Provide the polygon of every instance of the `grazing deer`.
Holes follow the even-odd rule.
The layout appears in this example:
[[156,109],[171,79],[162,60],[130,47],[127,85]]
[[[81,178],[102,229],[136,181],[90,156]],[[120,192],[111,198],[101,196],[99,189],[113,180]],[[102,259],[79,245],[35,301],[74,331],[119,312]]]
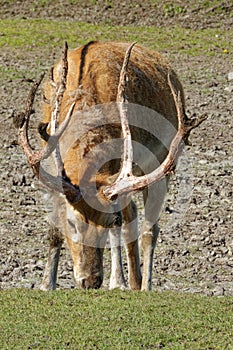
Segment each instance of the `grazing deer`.
[[[134,44],[107,42],[89,42],[88,44],[68,52],[66,43],[62,59],[52,68],[50,78],[44,85],[43,119],[39,126],[39,131],[44,143],[42,151],[33,151],[28,140],[28,125],[36,91],[42,80],[43,76],[33,85],[26,104],[25,113],[15,116],[15,122],[19,130],[19,142],[35,174],[52,195],[53,211],[50,220],[50,248],[41,289],[55,289],[59,256],[62,243],[65,238],[71,253],[74,267],[74,276],[78,286],[84,288],[99,288],[103,280],[103,253],[108,233],[111,246],[112,262],[110,288],[125,287],[121,256],[121,230],[126,249],[129,275],[128,280],[130,289],[151,290],[153,254],[158,234],[157,221],[167,188],[167,180],[174,169],[178,156],[192,129],[198,126],[205,118],[190,121],[185,114],[184,94],[181,83],[167,61],[158,53]],[[132,192],[143,190],[145,218],[142,230],[143,268],[141,275],[140,259],[138,245],[137,208],[131,198]]]

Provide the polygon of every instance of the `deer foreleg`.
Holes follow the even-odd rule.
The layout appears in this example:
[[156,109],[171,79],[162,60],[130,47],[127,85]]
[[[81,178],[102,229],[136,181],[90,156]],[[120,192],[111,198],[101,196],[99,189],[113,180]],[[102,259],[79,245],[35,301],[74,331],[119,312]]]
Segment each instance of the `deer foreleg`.
[[143,266],[142,283],[141,290],[147,291],[151,290],[152,284],[152,275],[153,261],[154,251],[159,231],[158,226],[159,225],[155,224],[151,227],[150,223],[148,226],[152,228],[147,229],[148,222],[146,221],[145,220],[143,227],[142,238],[143,260]]
[[121,227],[116,227],[118,228],[114,228],[114,230],[110,230],[109,234],[111,247],[111,270],[110,285],[110,289],[120,288],[121,289],[125,289],[126,285],[123,270],[122,260],[121,243]]
[[60,232],[56,227],[52,226],[50,226],[49,231],[49,238],[50,244],[47,262],[46,264],[44,273],[42,283],[40,287],[41,290],[54,290],[56,289],[56,285],[58,266],[60,254],[61,246],[62,248],[63,239]]
[[124,221],[123,228],[124,233],[124,237],[126,244],[126,250],[128,266],[128,277],[129,285],[131,290],[141,290],[141,281],[142,281],[140,265],[140,259],[138,245],[138,229],[137,210],[136,206],[133,201],[129,205],[122,210],[123,214]]

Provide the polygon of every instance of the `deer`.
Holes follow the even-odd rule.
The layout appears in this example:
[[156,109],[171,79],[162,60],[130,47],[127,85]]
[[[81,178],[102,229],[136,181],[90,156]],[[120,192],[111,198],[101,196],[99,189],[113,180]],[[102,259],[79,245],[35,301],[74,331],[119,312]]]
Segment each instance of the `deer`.
[[[42,142],[41,150],[35,151],[29,143],[29,123],[36,93],[44,77],[45,73],[34,83],[27,98],[25,111],[14,116],[14,121],[17,128],[19,143],[36,177],[47,190],[52,200],[53,206],[49,224],[49,252],[41,286],[42,290],[55,289],[60,252],[64,239],[69,248],[73,262],[74,279],[79,288],[100,288],[103,282],[103,255],[108,239],[111,249],[111,264],[110,289],[127,287],[122,264],[121,242],[124,241],[128,266],[128,289],[147,291],[152,289],[153,256],[159,231],[157,223],[167,190],[169,177],[174,172],[178,158],[189,137],[191,131],[202,123],[207,117],[188,118],[185,112],[185,99],[182,85],[167,59],[160,54],[136,43],[93,41],[70,51],[66,42],[62,57],[52,68],[43,88],[42,117],[38,129]],[[141,245],[143,254],[142,265],[140,256],[137,207],[132,198],[133,193],[142,191],[144,207],[144,220],[141,231]]]

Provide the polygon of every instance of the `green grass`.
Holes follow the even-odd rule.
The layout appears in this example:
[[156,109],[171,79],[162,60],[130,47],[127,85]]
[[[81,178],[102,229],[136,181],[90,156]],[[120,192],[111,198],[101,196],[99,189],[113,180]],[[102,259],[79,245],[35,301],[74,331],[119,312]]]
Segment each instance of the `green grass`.
[[232,35],[233,31],[209,28],[211,29],[196,30],[186,29],[178,26],[176,27],[159,28],[153,27],[117,27],[105,25],[95,25],[91,24],[52,20],[34,19],[27,20],[21,19],[8,19],[0,21],[0,48],[15,48],[29,50],[35,50],[41,47],[60,47],[66,39],[71,47],[75,47],[90,40],[116,40],[137,41],[154,49],[161,50],[168,50],[175,53],[193,55],[203,55],[226,54],[225,50],[232,53],[233,49]]
[[233,349],[233,298],[227,297],[222,298],[201,296],[188,294],[178,294],[169,292],[159,293],[154,292],[150,293],[111,291],[83,291],[75,290],[51,292],[46,293],[38,291],[16,290],[0,291],[0,335],[0,350],[13,349],[100,349],[155,349],[159,348],[168,349]]
[[[195,56],[203,59],[218,55],[224,59],[226,55],[232,55],[233,51],[233,30],[210,29],[198,30],[185,29],[179,26],[162,28],[150,27],[117,27],[106,25],[96,25],[85,23],[38,19],[6,19],[0,21],[0,50],[7,56],[14,57],[14,61],[11,60],[8,66],[0,66],[0,72],[1,78],[18,79],[25,77],[32,78],[31,65],[32,54],[34,54],[33,64],[38,68],[38,72],[45,69],[45,62],[52,63],[47,59],[42,60],[42,56],[39,52],[43,53],[44,57],[51,57],[53,53],[59,58],[65,41],[68,41],[69,47],[74,48],[91,40],[105,40],[126,41],[131,42],[136,41],[141,44],[164,53],[169,53],[169,58],[186,56],[190,57]],[[23,60],[26,64],[16,64]]]

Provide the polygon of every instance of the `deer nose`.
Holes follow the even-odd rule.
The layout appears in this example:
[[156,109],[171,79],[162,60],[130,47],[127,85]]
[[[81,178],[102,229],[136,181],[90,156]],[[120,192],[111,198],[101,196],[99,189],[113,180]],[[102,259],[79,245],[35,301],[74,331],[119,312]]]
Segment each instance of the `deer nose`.
[[78,284],[82,289],[99,289],[101,286],[103,281],[103,277],[99,275],[95,276],[91,276],[86,278],[83,278],[79,279]]

